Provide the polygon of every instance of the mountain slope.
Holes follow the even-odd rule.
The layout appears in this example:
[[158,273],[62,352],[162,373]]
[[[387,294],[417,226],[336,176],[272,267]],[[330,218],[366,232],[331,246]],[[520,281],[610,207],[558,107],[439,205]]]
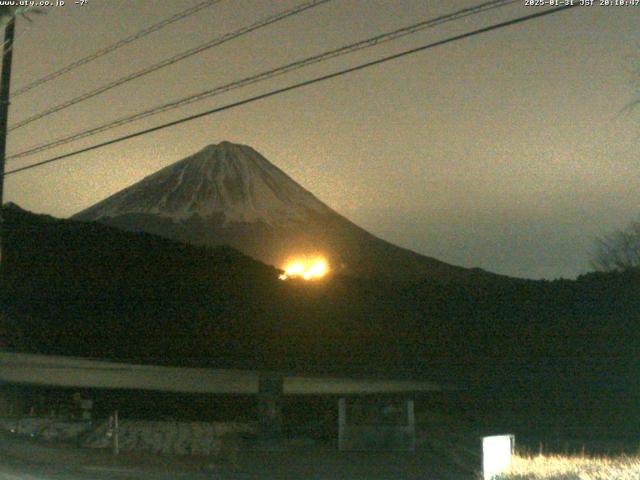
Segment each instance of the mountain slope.
[[418,278],[426,276],[456,279],[486,275],[477,271],[456,267],[396,246],[378,238],[336,213],[250,147],[226,142],[211,145],[191,156],[165,168],[72,217],[82,221],[97,221],[131,231],[142,231],[197,245],[229,245],[264,262],[282,267],[293,257],[326,256],[334,272],[367,277],[396,278]]
[[47,353],[180,365],[300,370],[329,372],[363,368],[371,372],[383,367],[390,371],[403,366],[401,341],[384,345],[393,332],[401,340],[412,338],[397,320],[398,307],[392,300],[398,287],[381,282],[354,279],[344,276],[310,284],[299,281],[283,282],[277,279],[280,272],[227,247],[196,247],[143,233],[128,232],[97,223],[78,222],[31,214],[15,206],[4,207],[5,232],[3,261],[0,265],[0,348]]
[[304,220],[314,213],[323,214],[329,213],[330,209],[251,148],[222,141],[221,145],[211,145],[185,159],[163,169],[77,215],[77,219],[97,219],[107,217],[111,218],[129,214],[149,214],[177,221],[184,221],[196,216],[203,218],[219,217],[224,224],[261,222],[272,227]]

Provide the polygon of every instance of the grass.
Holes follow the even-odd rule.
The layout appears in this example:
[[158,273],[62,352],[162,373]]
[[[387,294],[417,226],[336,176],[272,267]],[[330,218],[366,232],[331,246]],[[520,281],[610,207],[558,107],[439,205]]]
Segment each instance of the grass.
[[603,456],[594,456],[578,455],[574,456],[552,455],[520,455],[513,456],[510,473],[499,476],[499,480],[640,480],[640,456],[630,456],[624,455],[607,457]]

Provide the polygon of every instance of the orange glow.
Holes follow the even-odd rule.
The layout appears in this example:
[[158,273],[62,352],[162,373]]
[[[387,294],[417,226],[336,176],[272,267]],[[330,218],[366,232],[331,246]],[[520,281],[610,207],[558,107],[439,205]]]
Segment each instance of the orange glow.
[[310,260],[306,259],[296,260],[289,263],[285,268],[285,272],[278,277],[282,280],[286,280],[290,278],[301,278],[305,280],[315,280],[326,276],[329,271],[329,267],[327,261],[323,258],[315,258]]

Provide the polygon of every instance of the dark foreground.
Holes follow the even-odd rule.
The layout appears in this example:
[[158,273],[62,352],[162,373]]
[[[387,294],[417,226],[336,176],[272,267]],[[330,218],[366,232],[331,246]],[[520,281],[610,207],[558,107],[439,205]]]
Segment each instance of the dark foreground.
[[39,480],[166,479],[227,480],[244,479],[383,480],[424,479],[447,480],[457,480],[473,478],[471,474],[462,472],[454,465],[441,459],[433,452],[419,451],[414,454],[396,452],[339,452],[329,446],[289,447],[285,450],[273,451],[246,449],[238,453],[233,462],[202,457],[186,457],[132,453],[127,452],[115,457],[111,452],[80,449],[56,445],[46,445],[12,437],[1,437],[0,442],[0,480]]

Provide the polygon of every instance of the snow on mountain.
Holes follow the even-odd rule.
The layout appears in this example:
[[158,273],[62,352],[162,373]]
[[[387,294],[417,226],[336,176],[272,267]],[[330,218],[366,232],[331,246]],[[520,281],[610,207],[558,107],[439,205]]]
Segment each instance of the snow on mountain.
[[330,212],[329,208],[252,148],[248,146],[224,142],[217,145],[211,145],[198,152],[151,175],[75,216],[84,220],[97,220],[103,218],[111,218],[129,214],[150,214],[182,222],[196,215],[202,218],[221,215],[225,223],[249,223],[262,222],[271,226],[304,221],[313,213],[320,214]]

